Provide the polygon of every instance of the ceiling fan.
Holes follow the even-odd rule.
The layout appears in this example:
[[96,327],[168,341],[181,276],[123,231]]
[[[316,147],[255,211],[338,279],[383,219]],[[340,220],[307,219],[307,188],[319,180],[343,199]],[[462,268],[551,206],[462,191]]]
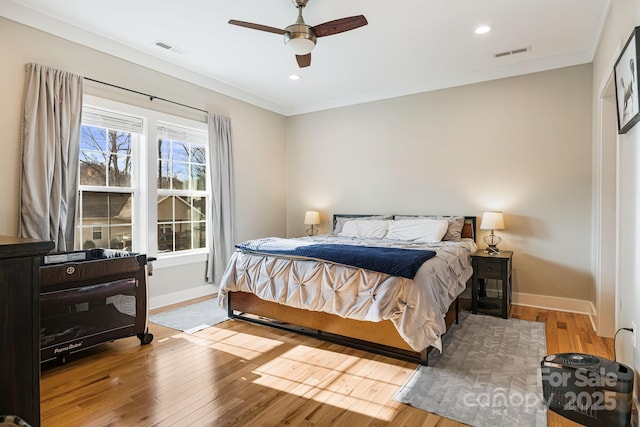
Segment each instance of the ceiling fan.
[[284,35],[284,43],[294,51],[298,65],[302,68],[310,66],[311,62],[311,52],[315,46],[317,38],[336,34],[358,28],[368,24],[366,18],[362,15],[343,18],[323,23],[316,26],[307,25],[304,21],[302,15],[302,10],[307,4],[309,0],[292,0],[295,6],[298,10],[298,17],[296,23],[288,26],[283,30],[278,28],[243,21],[233,20],[229,20],[229,24],[272,33]]

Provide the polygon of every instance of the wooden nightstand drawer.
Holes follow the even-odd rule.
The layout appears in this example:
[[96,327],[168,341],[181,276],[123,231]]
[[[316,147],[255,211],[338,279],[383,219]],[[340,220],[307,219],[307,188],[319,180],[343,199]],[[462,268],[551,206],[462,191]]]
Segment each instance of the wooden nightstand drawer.
[[478,268],[478,277],[482,278],[491,279],[502,279],[502,271],[501,267],[503,262],[498,261],[492,262],[494,261],[483,260],[483,262],[479,263]]

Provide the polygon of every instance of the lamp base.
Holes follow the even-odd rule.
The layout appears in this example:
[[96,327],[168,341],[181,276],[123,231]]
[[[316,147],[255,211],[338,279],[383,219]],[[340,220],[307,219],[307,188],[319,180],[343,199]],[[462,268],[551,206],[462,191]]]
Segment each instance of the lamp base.
[[309,236],[313,236],[317,234],[318,233],[318,229],[314,227],[313,223],[311,226],[311,227],[306,230],[306,234]]
[[487,245],[487,247],[484,252],[490,254],[496,254],[500,253],[499,248],[498,250],[497,246],[502,240],[500,237],[495,235],[493,231],[494,230],[491,230],[491,234],[484,237],[483,240]]
[[485,253],[492,254],[499,254],[500,252],[500,250],[494,245],[489,245],[484,251]]

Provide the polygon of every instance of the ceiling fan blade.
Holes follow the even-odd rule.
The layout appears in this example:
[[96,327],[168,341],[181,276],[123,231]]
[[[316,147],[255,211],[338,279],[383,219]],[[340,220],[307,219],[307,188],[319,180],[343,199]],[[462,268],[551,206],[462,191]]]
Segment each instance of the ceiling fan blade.
[[253,29],[273,33],[282,35],[286,33],[285,30],[259,24],[252,23],[243,21],[233,20],[233,19],[228,21],[229,24],[235,25],[251,29]]
[[303,68],[307,67],[311,65],[311,55],[310,53],[306,55],[296,55],[296,59],[299,66],[299,68]]
[[312,28],[317,37],[322,37],[332,35],[351,30],[367,25],[369,23],[363,15],[359,15],[335,20],[323,23],[313,27]]

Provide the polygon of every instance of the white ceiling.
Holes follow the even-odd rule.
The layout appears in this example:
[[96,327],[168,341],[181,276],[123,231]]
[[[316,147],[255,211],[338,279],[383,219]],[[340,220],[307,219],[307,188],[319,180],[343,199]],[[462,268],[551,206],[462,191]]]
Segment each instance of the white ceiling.
[[[364,14],[370,25],[347,32],[318,39],[310,68],[298,69],[294,56],[283,43],[283,36],[229,25],[227,20],[234,19],[282,28],[295,22],[297,12],[291,0],[0,0],[0,14],[8,18],[212,89],[285,115],[291,115],[510,76],[591,62],[605,17],[611,0],[438,0],[310,0],[303,12],[306,23],[313,25],[353,15]],[[493,54],[530,46],[529,52],[497,58]],[[478,24],[490,24],[494,30],[483,36],[473,34]],[[185,53],[173,53],[155,46],[159,40],[181,49]],[[287,78],[293,72],[302,78],[294,82]]]

